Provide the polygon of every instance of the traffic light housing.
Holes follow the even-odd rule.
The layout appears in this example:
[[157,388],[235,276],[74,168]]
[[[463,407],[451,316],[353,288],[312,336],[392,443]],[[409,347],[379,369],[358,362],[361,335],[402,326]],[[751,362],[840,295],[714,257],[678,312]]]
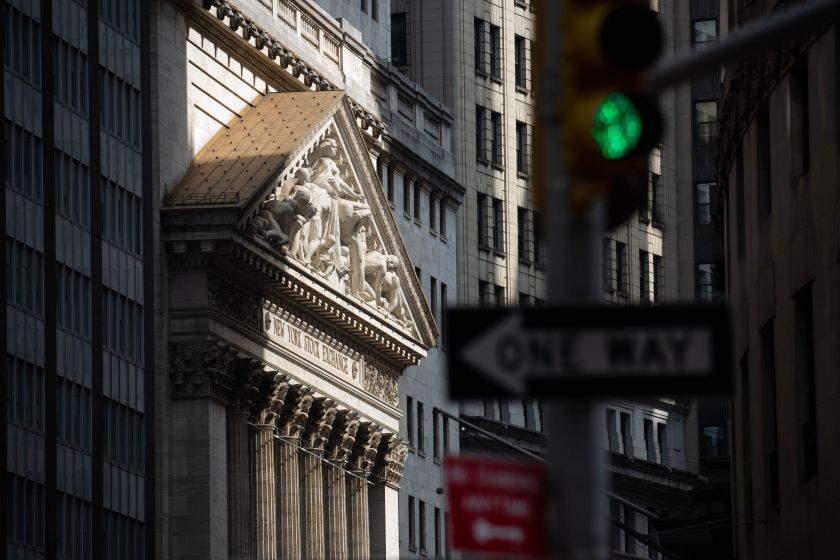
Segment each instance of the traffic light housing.
[[662,121],[656,99],[645,92],[645,73],[661,52],[662,33],[657,14],[648,7],[648,0],[565,0],[561,31],[562,35],[563,82],[560,113],[562,122],[563,157],[566,169],[572,177],[571,202],[573,209],[583,211],[595,197],[607,196],[609,225],[617,225],[639,206],[646,189],[640,188],[641,177],[645,186],[649,150],[660,140]]

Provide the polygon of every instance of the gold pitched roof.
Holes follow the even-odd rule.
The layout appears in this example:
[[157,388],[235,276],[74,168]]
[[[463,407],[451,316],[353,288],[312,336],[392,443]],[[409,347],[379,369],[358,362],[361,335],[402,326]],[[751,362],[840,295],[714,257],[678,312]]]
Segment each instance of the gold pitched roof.
[[334,109],[344,96],[342,91],[277,92],[262,96],[253,107],[243,112],[242,116],[232,119],[226,127],[217,132],[197,154],[185,175],[168,195],[169,205],[230,204],[243,205],[285,166],[288,157],[316,128],[334,113]]

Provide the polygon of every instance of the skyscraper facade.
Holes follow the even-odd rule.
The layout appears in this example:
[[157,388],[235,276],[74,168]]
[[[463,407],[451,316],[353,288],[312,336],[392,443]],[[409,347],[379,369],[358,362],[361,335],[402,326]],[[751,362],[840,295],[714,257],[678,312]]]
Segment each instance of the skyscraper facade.
[[148,61],[147,22],[138,2],[15,1],[3,3],[4,129],[5,304],[2,309],[6,331],[3,343],[6,377],[4,384],[6,492],[5,547],[10,558],[143,557],[147,545],[149,442],[152,401],[149,393],[152,363],[151,308],[146,298],[152,294],[149,193],[147,75]]

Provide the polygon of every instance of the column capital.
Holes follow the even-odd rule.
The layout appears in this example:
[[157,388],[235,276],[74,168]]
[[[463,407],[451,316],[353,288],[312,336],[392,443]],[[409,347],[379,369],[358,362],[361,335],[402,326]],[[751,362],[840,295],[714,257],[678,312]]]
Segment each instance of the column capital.
[[236,351],[217,339],[177,342],[169,342],[169,367],[173,398],[213,398],[227,404],[230,400],[234,381],[231,372],[231,366],[236,356]]
[[334,400],[327,398],[316,398],[313,402],[308,415],[308,419],[303,430],[301,438],[301,446],[306,449],[319,453],[323,451],[325,445],[329,439],[337,413],[337,408]]
[[325,455],[327,459],[336,463],[343,464],[347,462],[352,452],[359,426],[359,415],[354,411],[348,410],[338,412],[333,427],[329,441],[326,446]]
[[353,449],[350,455],[348,469],[351,471],[366,477],[370,472],[377,454],[379,445],[382,435],[382,427],[372,423],[362,423],[358,430]]
[[372,476],[375,482],[384,483],[398,490],[405,470],[405,465],[408,453],[408,447],[405,440],[395,434],[387,434],[381,438],[378,448],[378,453],[373,468]]
[[257,387],[260,387],[259,397],[253,409],[253,418],[256,424],[263,426],[274,426],[276,421],[282,410],[288,394],[290,386],[288,374],[277,372],[266,372],[258,369]]
[[277,427],[279,436],[297,441],[306,424],[310,409],[313,403],[313,390],[309,387],[302,385],[298,385],[291,388],[290,389],[283,409],[277,420]]

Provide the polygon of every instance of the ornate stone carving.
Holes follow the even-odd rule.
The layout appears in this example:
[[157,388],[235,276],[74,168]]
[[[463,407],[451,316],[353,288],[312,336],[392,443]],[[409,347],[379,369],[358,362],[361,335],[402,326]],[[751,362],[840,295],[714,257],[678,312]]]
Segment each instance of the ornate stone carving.
[[363,382],[364,389],[371,394],[394,406],[398,405],[399,399],[399,395],[398,382],[397,378],[393,377],[370,364],[366,364]]
[[352,451],[359,426],[359,417],[357,412],[348,410],[339,412],[334,423],[330,438],[325,451],[325,457],[331,461],[342,464],[348,460]]
[[309,412],[313,402],[313,390],[305,386],[297,386],[290,389],[289,393],[286,399],[286,403],[277,421],[278,435],[282,437],[295,440],[299,438],[306,424]]
[[372,476],[375,482],[383,482],[399,490],[400,483],[405,470],[405,464],[408,453],[408,447],[406,441],[395,434],[384,435],[380,442],[378,453],[374,464]]
[[208,291],[209,305],[220,312],[246,324],[255,329],[260,330],[261,326],[262,307],[261,298],[254,295],[242,293],[229,284],[211,276],[208,282]]
[[257,403],[254,412],[254,419],[256,424],[266,426],[273,426],[282,410],[290,387],[288,374],[275,372],[273,376],[268,373],[261,373],[264,381],[261,397]]
[[339,289],[373,306],[408,330],[414,332],[414,326],[404,299],[399,274],[401,263],[399,257],[386,253],[382,240],[374,227],[370,208],[352,170],[339,153],[337,138],[327,135],[313,150],[305,164],[296,171],[294,177],[278,185],[272,198],[265,202],[250,224],[252,231],[279,246],[286,255],[299,261]]
[[322,451],[326,443],[329,439],[337,412],[334,400],[326,398],[321,398],[315,400],[310,410],[307,422],[301,437],[301,446],[307,449],[315,451]]
[[382,427],[371,423],[363,423],[360,426],[356,436],[355,443],[348,462],[348,470],[367,476],[370,473],[377,455],[380,441],[382,436]]
[[234,383],[231,401],[231,405],[235,411],[250,414],[258,399],[259,399],[261,387],[265,373],[261,364],[255,360],[248,363],[234,372]]
[[184,398],[211,397],[226,403],[230,400],[233,383],[230,368],[236,354],[226,344],[212,340],[191,342],[173,342],[169,344],[170,376],[173,398]]

